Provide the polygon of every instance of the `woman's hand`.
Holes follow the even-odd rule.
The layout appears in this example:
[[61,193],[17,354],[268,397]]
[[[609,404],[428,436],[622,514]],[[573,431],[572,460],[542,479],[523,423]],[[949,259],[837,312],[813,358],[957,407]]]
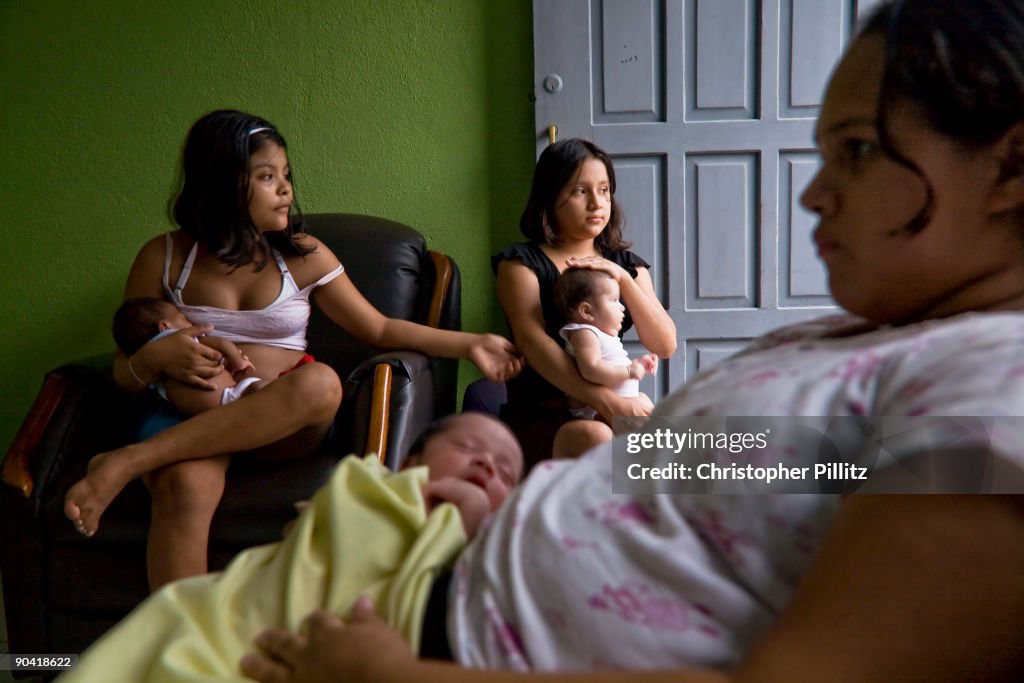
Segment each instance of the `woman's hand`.
[[621,397],[609,391],[605,399],[594,406],[605,421],[614,428],[616,424],[612,418],[627,418],[625,426],[619,421],[619,429],[615,429],[616,434],[625,431],[634,431],[643,421],[628,418],[642,418],[650,415],[654,407],[653,403],[647,395],[642,392],[631,398]]
[[456,506],[459,512],[467,537],[473,539],[483,520],[491,513],[491,502],[486,491],[479,486],[467,481],[453,477],[446,477],[425,483],[422,490],[428,513],[441,503],[448,502]]
[[305,622],[302,635],[278,629],[268,629],[259,634],[255,641],[262,652],[247,654],[240,662],[241,671],[246,676],[262,683],[337,683],[345,681],[373,680],[373,666],[394,667],[396,663],[414,660],[415,656],[408,644],[375,613],[372,601],[362,596],[357,601],[346,623],[326,611],[315,611]]
[[480,370],[487,379],[499,382],[504,382],[514,378],[521,372],[523,365],[523,359],[514,345],[508,340],[500,336],[492,334],[477,334],[469,349],[468,357]]
[[222,354],[216,350],[195,342],[195,337],[213,330],[211,325],[186,327],[174,333],[145,345],[130,357],[133,372],[142,380],[154,382],[165,376],[201,389],[214,390],[218,388],[206,379],[219,375],[222,370]]
[[653,410],[654,404],[645,393],[641,392],[635,397],[623,397],[613,394],[607,396],[603,402],[595,408],[608,420],[616,416],[649,416]]
[[583,268],[603,271],[607,273],[621,285],[626,279],[632,279],[629,273],[625,269],[611,261],[601,257],[592,256],[583,258],[571,257],[567,259],[566,263],[569,268]]

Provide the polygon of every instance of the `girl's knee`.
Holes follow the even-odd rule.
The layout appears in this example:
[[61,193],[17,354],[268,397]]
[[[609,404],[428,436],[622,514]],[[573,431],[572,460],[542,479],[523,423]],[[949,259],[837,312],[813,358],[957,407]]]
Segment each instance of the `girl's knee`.
[[614,434],[610,426],[601,420],[574,420],[567,423],[561,428],[559,432],[571,438],[583,441],[590,441],[596,443],[600,443],[612,439]]
[[287,384],[294,397],[295,405],[302,405],[304,410],[323,410],[331,419],[340,405],[342,397],[342,382],[332,367],[324,363],[315,362],[304,366],[286,376],[281,380],[289,380]]
[[574,420],[562,426],[557,433],[553,445],[553,457],[557,459],[576,458],[595,446],[613,439],[614,434],[611,428],[603,422],[596,420]]

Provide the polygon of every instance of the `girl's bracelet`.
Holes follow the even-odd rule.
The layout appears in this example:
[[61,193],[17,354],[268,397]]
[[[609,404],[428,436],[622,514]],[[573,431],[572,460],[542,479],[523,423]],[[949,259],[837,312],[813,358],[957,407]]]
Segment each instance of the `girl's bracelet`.
[[128,368],[132,376],[144,387],[148,387],[150,385],[141,379],[142,378],[137,374],[132,365],[132,361],[131,356],[127,356],[127,362]]

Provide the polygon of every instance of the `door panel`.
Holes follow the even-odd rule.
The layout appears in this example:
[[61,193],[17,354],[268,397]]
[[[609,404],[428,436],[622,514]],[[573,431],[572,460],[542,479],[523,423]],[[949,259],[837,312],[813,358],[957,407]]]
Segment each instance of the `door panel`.
[[757,118],[758,58],[756,46],[759,7],[756,0],[686,0],[684,26],[692,28],[689,36],[681,36],[686,47],[684,68],[686,73],[695,75],[688,81],[686,118],[691,121],[734,120],[749,120]]
[[[812,131],[825,82],[853,30],[855,18],[868,12],[877,0],[653,0],[534,0],[537,154],[548,144],[548,126],[557,125],[558,137],[586,137],[596,142],[614,156],[619,183],[617,197],[627,217],[625,236],[651,265],[656,291],[678,327],[679,351],[644,388],[657,398],[679,385],[688,375],[740,349],[746,341],[773,328],[833,311],[825,273],[809,240],[816,220],[799,205],[799,196],[819,164],[812,145]],[[631,355],[643,352],[634,334],[626,339]]]
[[757,261],[757,237],[753,230],[758,204],[756,154],[687,154],[687,174],[690,180],[684,187],[687,210],[684,223],[684,243],[689,246],[683,271],[687,311],[757,307],[757,279],[753,269]]
[[597,9],[597,19],[600,23],[601,48],[595,61],[594,82],[598,85],[603,100],[598,114],[599,120],[609,123],[664,121],[664,98],[661,85],[664,81],[664,68],[660,58],[665,52],[660,40],[662,33],[660,24],[663,16],[660,3],[653,0],[607,0]]
[[657,295],[664,301],[668,291],[668,261],[661,245],[665,244],[665,235],[661,232],[666,224],[663,200],[666,195],[665,181],[666,175],[665,155],[620,157],[615,158],[615,167],[618,195],[622,197],[620,205],[626,216],[624,231],[632,245],[632,250],[644,257],[651,266],[651,274]]

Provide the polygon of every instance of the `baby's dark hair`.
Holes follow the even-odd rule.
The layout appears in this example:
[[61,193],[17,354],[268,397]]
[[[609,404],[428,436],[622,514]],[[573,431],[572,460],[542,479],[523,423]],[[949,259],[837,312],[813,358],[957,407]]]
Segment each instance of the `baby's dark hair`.
[[409,448],[406,457],[408,459],[414,458],[422,454],[430,440],[435,436],[447,430],[451,424],[461,413],[453,413],[437,419],[425,428],[416,438]]
[[406,460],[418,457],[422,454],[430,440],[434,437],[448,430],[457,418],[468,413],[475,413],[489,417],[499,422],[501,421],[488,413],[480,411],[465,410],[459,413],[453,413],[437,419],[425,428],[417,437],[408,449],[406,456]]
[[559,244],[561,239],[555,230],[555,217],[556,203],[564,187],[577,176],[584,161],[593,157],[603,163],[607,171],[612,199],[608,224],[594,242],[600,250],[623,251],[632,245],[622,239],[622,231],[625,221],[622,211],[614,197],[616,186],[614,166],[610,157],[605,151],[590,141],[578,138],[568,138],[548,146],[542,153],[536,164],[530,195],[520,220],[520,230],[530,241],[548,244]]
[[553,296],[554,302],[562,318],[562,322],[570,322],[579,304],[592,299],[597,293],[596,284],[600,277],[611,278],[611,275],[604,271],[585,268],[567,268],[557,279],[553,288]]
[[[969,148],[979,148],[996,142],[1016,123],[1024,119],[1024,0],[898,0],[885,3],[872,14],[864,26],[862,34],[878,34],[886,41],[886,54],[877,115],[877,127],[881,147],[893,159],[925,180],[929,196],[922,210],[905,228],[910,232],[920,232],[931,217],[934,201],[932,186],[917,166],[901,154],[888,124],[892,114],[911,105],[933,130]],[[1020,173],[1024,164],[1024,158],[1010,159],[1003,174]]]
[[118,347],[124,354],[129,356],[133,354],[159,332],[159,323],[166,318],[167,307],[174,305],[162,299],[151,297],[139,297],[125,300],[115,312],[112,327],[112,334]]
[[248,209],[251,158],[254,153],[271,143],[287,149],[286,142],[275,126],[265,119],[234,110],[218,110],[206,114],[194,123],[188,133],[182,153],[180,189],[172,199],[171,208],[172,220],[195,241],[200,243],[221,262],[235,267],[255,264],[258,270],[266,265],[268,250],[260,247],[270,246],[285,254],[304,255],[312,252],[315,247],[302,245],[295,240],[295,234],[303,231],[303,220],[294,191],[294,179],[289,177],[293,184],[292,211],[287,229],[279,232],[263,233],[254,224]]

